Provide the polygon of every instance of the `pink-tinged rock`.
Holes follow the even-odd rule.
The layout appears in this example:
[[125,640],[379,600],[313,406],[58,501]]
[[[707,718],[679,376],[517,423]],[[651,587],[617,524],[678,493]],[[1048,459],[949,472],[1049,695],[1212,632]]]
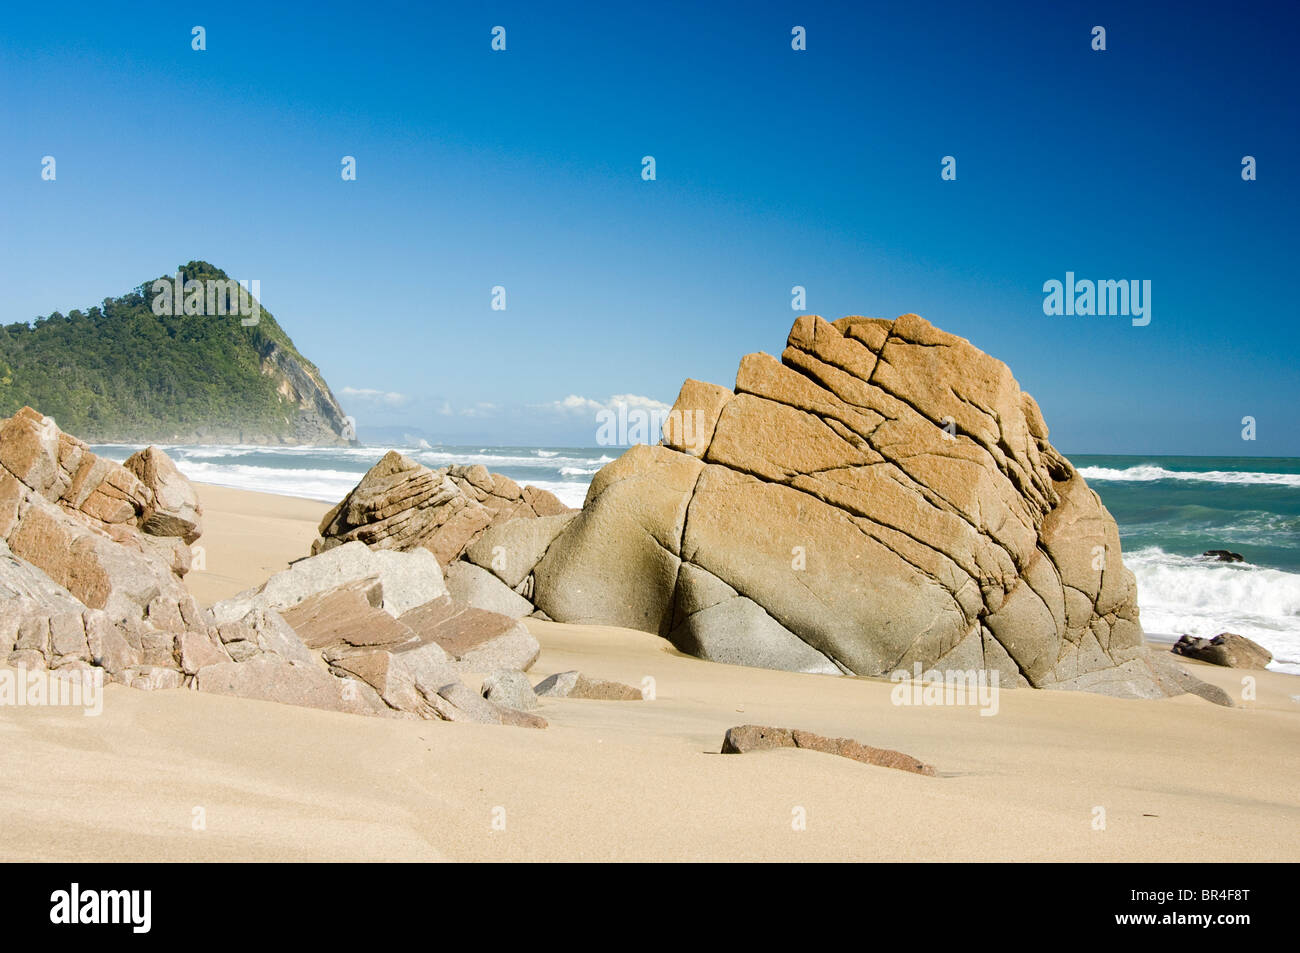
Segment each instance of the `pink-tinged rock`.
[[360,691],[364,686],[353,680],[339,679],[318,668],[263,655],[244,662],[229,662],[203,667],[194,678],[194,686],[199,691],[281,703],[289,705],[358,714],[382,714],[389,709],[370,692]]
[[185,632],[176,636],[176,650],[182,670],[187,674],[194,675],[207,666],[231,661],[229,654],[225,651],[218,639],[211,635],[201,632]]
[[455,662],[458,670],[465,673],[488,673],[502,669],[525,671],[533,664],[540,653],[540,645],[523,624],[508,616],[455,603],[448,596],[402,614],[398,621],[420,636],[437,642]]
[[414,639],[414,633],[382,609],[383,589],[376,577],[368,577],[310,597],[295,605],[282,611],[281,615],[310,649],[322,650],[342,644],[361,647],[370,646],[397,645]]
[[184,679],[182,673],[173,668],[148,665],[143,665],[127,669],[123,674],[123,682],[133,688],[147,691],[158,690],[175,689],[183,687]]
[[414,641],[385,650],[372,651],[333,659],[331,664],[336,673],[354,676],[373,687],[387,705],[397,710],[428,716],[426,698],[445,685],[458,680],[458,674],[441,648],[435,643]]
[[138,666],[143,662],[139,634],[123,624],[111,621],[102,611],[88,610],[85,616],[85,628],[90,658],[94,664],[103,668],[110,676],[120,677],[127,669]]

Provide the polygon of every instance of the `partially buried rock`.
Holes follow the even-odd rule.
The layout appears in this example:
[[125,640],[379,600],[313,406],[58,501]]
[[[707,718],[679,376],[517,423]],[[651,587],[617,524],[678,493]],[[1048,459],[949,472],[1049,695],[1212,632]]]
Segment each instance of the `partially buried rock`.
[[316,667],[267,656],[261,656],[245,662],[229,662],[206,666],[195,675],[194,687],[200,691],[269,701],[298,706],[361,714],[384,714],[389,710],[369,687],[358,681],[337,678]]
[[483,697],[497,704],[520,710],[530,710],[538,707],[538,699],[528,678],[524,673],[512,670],[501,670],[492,673],[482,682],[481,693]]
[[1268,650],[1246,637],[1230,633],[1223,633],[1208,640],[1187,635],[1182,636],[1172,648],[1173,653],[1186,657],[1213,664],[1232,668],[1263,669],[1274,659]]
[[897,769],[928,776],[937,775],[934,768],[906,754],[894,750],[871,747],[847,738],[832,738],[799,729],[788,729],[749,725],[728,728],[720,752],[724,754],[736,754],[780,748],[800,748],[836,755],[867,764]]
[[444,686],[428,698],[429,703],[441,718],[448,721],[464,721],[483,724],[500,724],[517,727],[546,728],[548,723],[542,717],[498,704],[477,694],[462,682],[457,681]]
[[535,688],[536,695],[543,697],[562,697],[618,701],[645,700],[641,690],[618,682],[587,677],[576,671],[567,671],[544,678]]

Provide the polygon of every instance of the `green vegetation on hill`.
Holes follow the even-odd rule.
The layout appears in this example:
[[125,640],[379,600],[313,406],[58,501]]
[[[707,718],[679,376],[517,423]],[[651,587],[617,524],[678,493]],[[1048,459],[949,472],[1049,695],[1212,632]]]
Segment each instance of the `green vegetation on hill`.
[[[342,415],[317,369],[299,353],[269,312],[262,310],[258,324],[244,327],[239,316],[158,316],[153,311],[153,279],[120,298],[105,298],[101,306],[0,327],[0,416],[8,416],[25,404],[55,418],[63,430],[93,442],[182,441],[319,442],[336,434]],[[229,279],[223,271],[205,262],[193,261],[179,269],[185,280]]]

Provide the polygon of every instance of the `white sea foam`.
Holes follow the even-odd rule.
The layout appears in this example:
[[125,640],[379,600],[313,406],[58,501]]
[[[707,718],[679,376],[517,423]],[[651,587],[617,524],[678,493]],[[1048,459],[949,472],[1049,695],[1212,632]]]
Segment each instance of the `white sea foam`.
[[[438,449],[407,453],[416,461],[432,468],[437,468],[453,465],[469,465],[482,464],[491,470],[516,469],[543,469],[551,471],[567,467],[583,467],[592,465],[591,459],[587,457],[557,455],[545,458],[531,455],[525,456],[489,450],[480,452],[460,451],[453,449]],[[607,457],[601,462],[610,462]]]
[[342,470],[266,467],[237,464],[220,464],[182,459],[176,461],[179,470],[190,480],[225,487],[313,499],[333,503],[338,502],[360,481],[361,473]]
[[1196,481],[1227,484],[1274,485],[1300,488],[1300,474],[1277,473],[1246,471],[1174,471],[1150,463],[1121,469],[1091,466],[1078,467],[1078,472],[1087,480],[1105,482],[1152,482],[1162,480]]
[[1300,575],[1246,564],[1219,563],[1200,558],[1169,554],[1157,547],[1148,547],[1124,554],[1124,562],[1135,574],[1138,585],[1138,600],[1144,631],[1175,637],[1184,634],[1208,638],[1227,631],[1253,639],[1275,654],[1271,669],[1300,675]]
[[530,485],[551,492],[566,505],[575,508],[581,508],[584,503],[589,484],[588,482],[544,481],[528,481]]

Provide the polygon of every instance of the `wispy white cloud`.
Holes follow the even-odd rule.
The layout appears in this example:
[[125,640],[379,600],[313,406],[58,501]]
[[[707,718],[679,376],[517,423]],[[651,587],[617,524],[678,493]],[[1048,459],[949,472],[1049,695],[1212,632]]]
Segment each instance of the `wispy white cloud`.
[[391,406],[396,406],[406,403],[409,398],[405,395],[395,392],[388,392],[366,388],[355,388],[349,386],[339,390],[342,396],[364,402],[382,403]]
[[578,395],[572,394],[562,399],[541,406],[568,414],[591,414],[604,410],[617,410],[621,404],[630,410],[639,409],[666,412],[671,409],[671,405],[650,397],[631,394],[614,395],[604,401]]

